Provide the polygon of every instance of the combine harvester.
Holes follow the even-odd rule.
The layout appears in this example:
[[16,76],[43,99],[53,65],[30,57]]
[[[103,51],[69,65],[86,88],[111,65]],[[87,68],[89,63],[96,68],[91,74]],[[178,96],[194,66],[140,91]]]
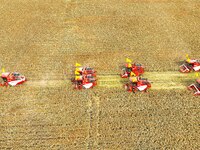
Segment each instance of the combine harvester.
[[143,74],[144,72],[144,66],[140,65],[142,64],[133,63],[133,65],[131,60],[127,58],[126,60],[127,64],[126,62],[125,66],[123,66],[121,76],[123,78],[127,78],[133,75],[130,74],[133,73],[134,73],[135,76],[139,76]]
[[1,77],[3,81],[4,82],[0,83],[0,86],[9,86],[7,85],[12,86],[14,86],[24,83],[26,80],[25,76],[24,76],[21,74],[17,72],[12,72],[14,73],[9,72],[5,72],[5,71],[3,68],[2,71]]
[[130,92],[134,92],[134,93],[138,91],[142,91],[147,92],[147,89],[151,88],[151,84],[146,78],[136,77],[130,77],[129,82],[130,83],[125,84],[125,89]]
[[[193,71],[197,72],[200,71],[200,60],[196,59],[190,59],[187,53],[186,56],[186,60],[184,64],[180,66],[180,72],[184,73],[188,73]],[[195,96],[200,95],[200,79],[197,79],[195,84],[192,84],[188,86],[189,91],[190,90],[193,90],[194,92],[194,94]],[[196,73],[196,77],[199,77],[199,75],[200,74]]]
[[200,79],[197,79],[195,84],[192,84],[189,86],[188,87],[189,90],[193,90],[194,92],[195,97],[196,96],[200,96]]
[[81,67],[81,65],[77,63],[76,62],[76,67],[74,72],[75,74],[75,78],[74,76],[71,80],[74,86],[74,89],[87,89],[92,88],[97,85],[96,72],[93,68],[87,67]]
[[[94,75],[92,76],[96,77],[96,72],[93,68],[89,67],[77,67],[75,70],[75,74],[86,75]],[[77,64],[76,63],[76,65],[77,65]]]
[[180,66],[180,72],[184,73],[188,73],[193,71],[197,72],[200,71],[200,60],[196,59],[191,59],[187,56],[189,55],[187,53],[185,63],[184,64]]
[[121,77],[124,78],[129,78],[129,83],[125,84],[124,86],[126,91],[132,92],[136,93],[135,92],[139,91],[143,92],[141,91],[147,92],[148,89],[151,88],[151,84],[149,80],[148,82],[148,79],[139,77],[144,73],[144,67],[140,64],[133,63],[133,65],[131,60],[127,58],[126,61],[125,67],[122,68],[122,72]]

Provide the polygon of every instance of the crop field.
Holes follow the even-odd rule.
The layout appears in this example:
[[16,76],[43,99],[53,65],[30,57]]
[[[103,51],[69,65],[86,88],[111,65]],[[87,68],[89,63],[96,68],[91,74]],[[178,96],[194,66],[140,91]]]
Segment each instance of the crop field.
[[[200,149],[200,97],[193,96],[191,91],[186,90],[186,86],[194,82],[196,78],[195,74],[181,74],[178,70],[187,53],[192,58],[200,58],[200,2],[196,0],[0,0],[0,67],[5,67],[6,71],[17,71],[25,75],[29,81],[17,87],[0,87],[0,149],[65,150],[83,150],[88,149],[122,150],[129,149],[133,150],[160,149]],[[130,93],[125,91],[122,86],[128,80],[119,78],[120,66],[124,64],[125,58],[129,58],[144,65],[145,69],[144,77],[152,81],[152,88],[146,93]],[[92,89],[79,91],[73,90],[70,80],[73,66],[76,62],[93,67],[97,70],[98,86]]]

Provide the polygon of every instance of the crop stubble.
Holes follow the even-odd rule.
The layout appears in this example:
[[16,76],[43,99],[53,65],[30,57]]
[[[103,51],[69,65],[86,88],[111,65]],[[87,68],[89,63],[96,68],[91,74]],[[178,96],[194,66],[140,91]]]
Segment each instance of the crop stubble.
[[[0,135],[0,148],[27,149],[149,149],[157,148],[199,149],[199,99],[186,90],[176,89],[153,90],[148,93],[129,94],[117,87],[122,83],[117,82],[116,87],[99,87],[86,91],[73,91],[68,81],[64,81],[65,77],[62,72],[69,74],[73,63],[78,62],[95,67],[99,73],[119,73],[119,67],[125,58],[129,57],[145,65],[148,71],[154,71],[146,74],[150,80],[155,78],[157,82],[170,80],[176,83],[180,80],[181,88],[191,81],[187,75],[187,81],[178,75],[176,80],[171,78],[172,72],[162,76],[162,72],[172,71],[175,75],[179,61],[184,59],[184,55],[188,53],[193,57],[200,57],[198,52],[199,44],[198,32],[199,26],[199,3],[191,0],[184,1],[176,0],[172,1],[168,0],[124,0],[120,2],[116,0],[108,0],[58,1],[50,2],[46,0],[42,1],[33,1],[17,0],[13,2],[9,1],[1,1],[1,9],[0,44],[1,50],[0,63],[5,66],[7,70],[16,70],[26,75],[30,81],[23,85],[15,88],[0,88],[0,105],[1,122]],[[169,86],[169,82],[163,83],[161,87]],[[101,77],[106,80],[108,84],[109,79]],[[156,76],[156,71],[161,75]]]

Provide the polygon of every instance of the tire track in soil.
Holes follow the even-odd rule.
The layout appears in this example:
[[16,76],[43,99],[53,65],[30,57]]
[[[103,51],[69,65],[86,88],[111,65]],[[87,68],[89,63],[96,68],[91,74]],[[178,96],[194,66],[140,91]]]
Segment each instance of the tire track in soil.
[[88,94],[86,94],[85,98],[87,98],[88,102],[88,107],[87,111],[88,115],[88,134],[86,146],[88,150],[95,148],[96,149],[100,149],[99,146],[99,121],[100,123],[99,114],[100,116],[99,111],[99,106],[100,100],[99,102],[99,97],[95,96],[90,96],[91,98],[88,97]]
[[96,149],[100,149],[99,144],[99,131],[100,117],[99,119],[100,113],[100,100],[98,96],[93,96],[92,98],[93,102],[92,109],[93,107],[92,112],[93,112],[92,115],[91,126],[92,124],[91,133],[92,133],[91,140],[92,148]]
[[92,147],[92,134],[93,136],[92,131],[92,126],[93,114],[93,110],[92,101],[89,97],[89,100],[87,97],[88,101],[88,111],[87,109],[88,117],[88,121],[89,119],[88,124],[88,134],[87,145],[87,149],[90,150]]
[[[173,71],[168,71],[166,72],[145,72],[143,76],[144,78],[148,78],[148,80],[152,82],[152,90],[171,89],[185,89],[188,81],[194,82],[194,81],[197,77],[196,78],[195,73],[185,74],[179,72]],[[56,80],[54,76],[50,76],[49,79],[43,80],[31,79],[25,83],[26,86],[41,87],[60,87],[69,86],[71,85],[71,81],[66,76],[66,78],[61,75],[56,75]],[[98,80],[98,87],[117,88],[122,88],[123,84],[129,81],[127,80],[129,79],[121,79],[119,75],[115,75],[114,74],[110,75],[101,75],[97,76]]]

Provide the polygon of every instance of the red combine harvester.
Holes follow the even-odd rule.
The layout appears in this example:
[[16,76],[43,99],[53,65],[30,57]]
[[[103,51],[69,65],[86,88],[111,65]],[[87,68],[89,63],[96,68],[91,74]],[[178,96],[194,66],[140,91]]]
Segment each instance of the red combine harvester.
[[72,78],[72,82],[74,85],[74,89],[80,89],[78,90],[83,89],[87,89],[92,88],[97,85],[97,81],[94,76],[90,75],[84,75],[82,76],[78,79],[74,78],[73,80]]
[[79,72],[81,76],[83,73],[83,75],[92,74],[94,76],[96,76],[96,72],[93,68],[89,67],[78,67],[80,68],[76,68],[77,72]]
[[189,86],[188,87],[189,90],[193,90],[194,92],[195,97],[196,96],[200,95],[200,79],[197,79],[195,84],[192,84]]
[[136,75],[134,76],[139,76],[143,74],[144,72],[144,66],[143,66],[140,64],[138,64],[134,63],[133,65],[132,63],[130,67],[129,64],[126,64],[122,69],[121,77],[123,78],[127,78],[130,77],[130,73],[132,72]]
[[93,68],[89,67],[76,67],[75,72],[75,77],[71,80],[74,86],[74,89],[87,89],[92,88],[97,85],[96,72]]
[[2,73],[1,77],[3,81],[4,82],[0,83],[0,86],[9,86],[7,85],[11,86],[14,86],[24,83],[26,80],[25,76],[24,76],[17,72],[9,73],[11,72],[6,72]]
[[193,71],[197,71],[195,72],[200,71],[200,60],[194,59],[187,59],[184,64],[180,66],[180,72],[185,73],[187,73]]
[[125,89],[130,92],[134,92],[134,93],[138,91],[142,91],[147,92],[148,89],[151,88],[151,84],[150,81],[149,81],[145,78],[138,77],[134,77],[135,79],[135,81],[132,81],[132,78],[130,78],[130,82],[126,84],[125,85]]

